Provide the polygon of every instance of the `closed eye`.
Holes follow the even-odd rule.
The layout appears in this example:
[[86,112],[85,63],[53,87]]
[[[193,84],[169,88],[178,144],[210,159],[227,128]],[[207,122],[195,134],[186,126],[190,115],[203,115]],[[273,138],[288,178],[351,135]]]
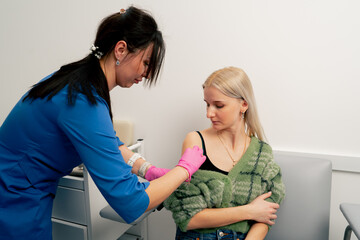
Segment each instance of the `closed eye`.
[[[218,102],[217,103],[216,102],[214,106],[219,109],[223,108],[225,105]],[[205,100],[204,100],[206,104],[207,107],[210,107],[210,104]]]

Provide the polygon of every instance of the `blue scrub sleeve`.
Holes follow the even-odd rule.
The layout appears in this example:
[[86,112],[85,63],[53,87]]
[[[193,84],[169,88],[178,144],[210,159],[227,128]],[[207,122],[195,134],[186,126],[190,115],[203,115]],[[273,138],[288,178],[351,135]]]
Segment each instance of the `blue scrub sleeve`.
[[69,139],[75,148],[95,183],[112,208],[128,223],[136,220],[139,216],[145,212],[149,204],[149,198],[145,190],[150,183],[140,183],[137,176],[131,173],[131,167],[126,164],[119,149],[119,145],[123,144],[116,136],[114,131],[107,104],[102,98],[98,98],[97,106],[89,103],[85,96],[79,95],[74,106],[66,106],[59,115],[58,120],[58,124]]
[[[120,141],[120,140],[116,135],[117,145],[119,146],[124,145],[124,143]],[[116,134],[116,132],[114,131],[115,136]]]

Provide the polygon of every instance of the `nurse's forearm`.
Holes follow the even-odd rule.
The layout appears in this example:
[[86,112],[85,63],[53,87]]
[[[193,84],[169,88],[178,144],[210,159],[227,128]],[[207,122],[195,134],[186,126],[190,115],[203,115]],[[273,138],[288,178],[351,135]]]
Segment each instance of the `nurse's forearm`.
[[[170,196],[172,192],[176,190],[179,185],[189,178],[187,170],[178,166],[173,169],[163,176],[150,182],[150,184],[146,190],[150,200],[150,202],[147,211],[161,204],[166,198]],[[126,163],[127,163],[129,159],[134,153],[124,145],[119,147],[119,148]],[[138,172],[141,166],[145,161],[144,159],[140,158],[136,160],[132,168],[132,173],[138,175]]]
[[[121,145],[119,148],[123,157],[125,162],[127,163],[130,158],[134,153],[124,145]],[[143,158],[140,158],[136,160],[132,168],[132,173],[138,175],[138,172],[141,166],[145,161]]]
[[188,179],[188,172],[184,168],[177,166],[161,177],[150,182],[150,184],[145,191],[146,191],[149,197],[150,201],[147,211],[159,205],[160,204],[170,196],[172,192],[174,192],[180,185],[182,183],[187,179]]

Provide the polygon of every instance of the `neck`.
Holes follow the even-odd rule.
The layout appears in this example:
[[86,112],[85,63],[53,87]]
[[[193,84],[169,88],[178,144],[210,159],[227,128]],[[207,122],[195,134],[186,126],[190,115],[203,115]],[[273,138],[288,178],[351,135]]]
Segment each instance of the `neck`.
[[116,86],[115,73],[115,68],[109,66],[114,65],[115,65],[115,61],[114,63],[110,63],[113,62],[105,56],[104,57],[100,59],[100,65],[103,72],[107,80],[107,82],[109,90],[110,91]]
[[245,152],[247,148],[249,137],[245,134],[244,129],[243,127],[241,131],[220,131],[216,132],[217,135],[221,143],[232,161],[232,166],[236,166],[234,165],[241,159]]
[[245,132],[245,125],[243,121],[242,122],[238,127],[235,127],[230,129],[226,129],[219,131],[217,131],[217,133],[223,140],[225,144],[229,146],[232,150],[236,149],[238,146],[242,146],[248,139],[248,137]]

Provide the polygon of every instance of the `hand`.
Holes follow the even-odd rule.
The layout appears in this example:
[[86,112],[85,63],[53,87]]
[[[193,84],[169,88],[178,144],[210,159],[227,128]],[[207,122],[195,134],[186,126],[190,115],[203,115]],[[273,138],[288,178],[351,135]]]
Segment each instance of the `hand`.
[[250,219],[255,220],[255,221],[265,223],[271,225],[275,224],[273,220],[277,218],[276,212],[279,207],[279,204],[266,201],[264,200],[270,197],[272,193],[268,192],[259,196],[255,199],[249,204],[247,205],[251,208],[250,213]]
[[177,165],[186,169],[189,175],[189,177],[187,181],[190,181],[191,177],[199,168],[204,162],[206,158],[203,154],[203,150],[198,147],[199,146],[195,146],[192,148],[187,148],[179,161]]
[[150,166],[147,171],[144,177],[145,177],[146,180],[151,181],[160,177],[164,175],[168,172],[170,171],[170,169],[160,168],[158,168],[154,166]]

